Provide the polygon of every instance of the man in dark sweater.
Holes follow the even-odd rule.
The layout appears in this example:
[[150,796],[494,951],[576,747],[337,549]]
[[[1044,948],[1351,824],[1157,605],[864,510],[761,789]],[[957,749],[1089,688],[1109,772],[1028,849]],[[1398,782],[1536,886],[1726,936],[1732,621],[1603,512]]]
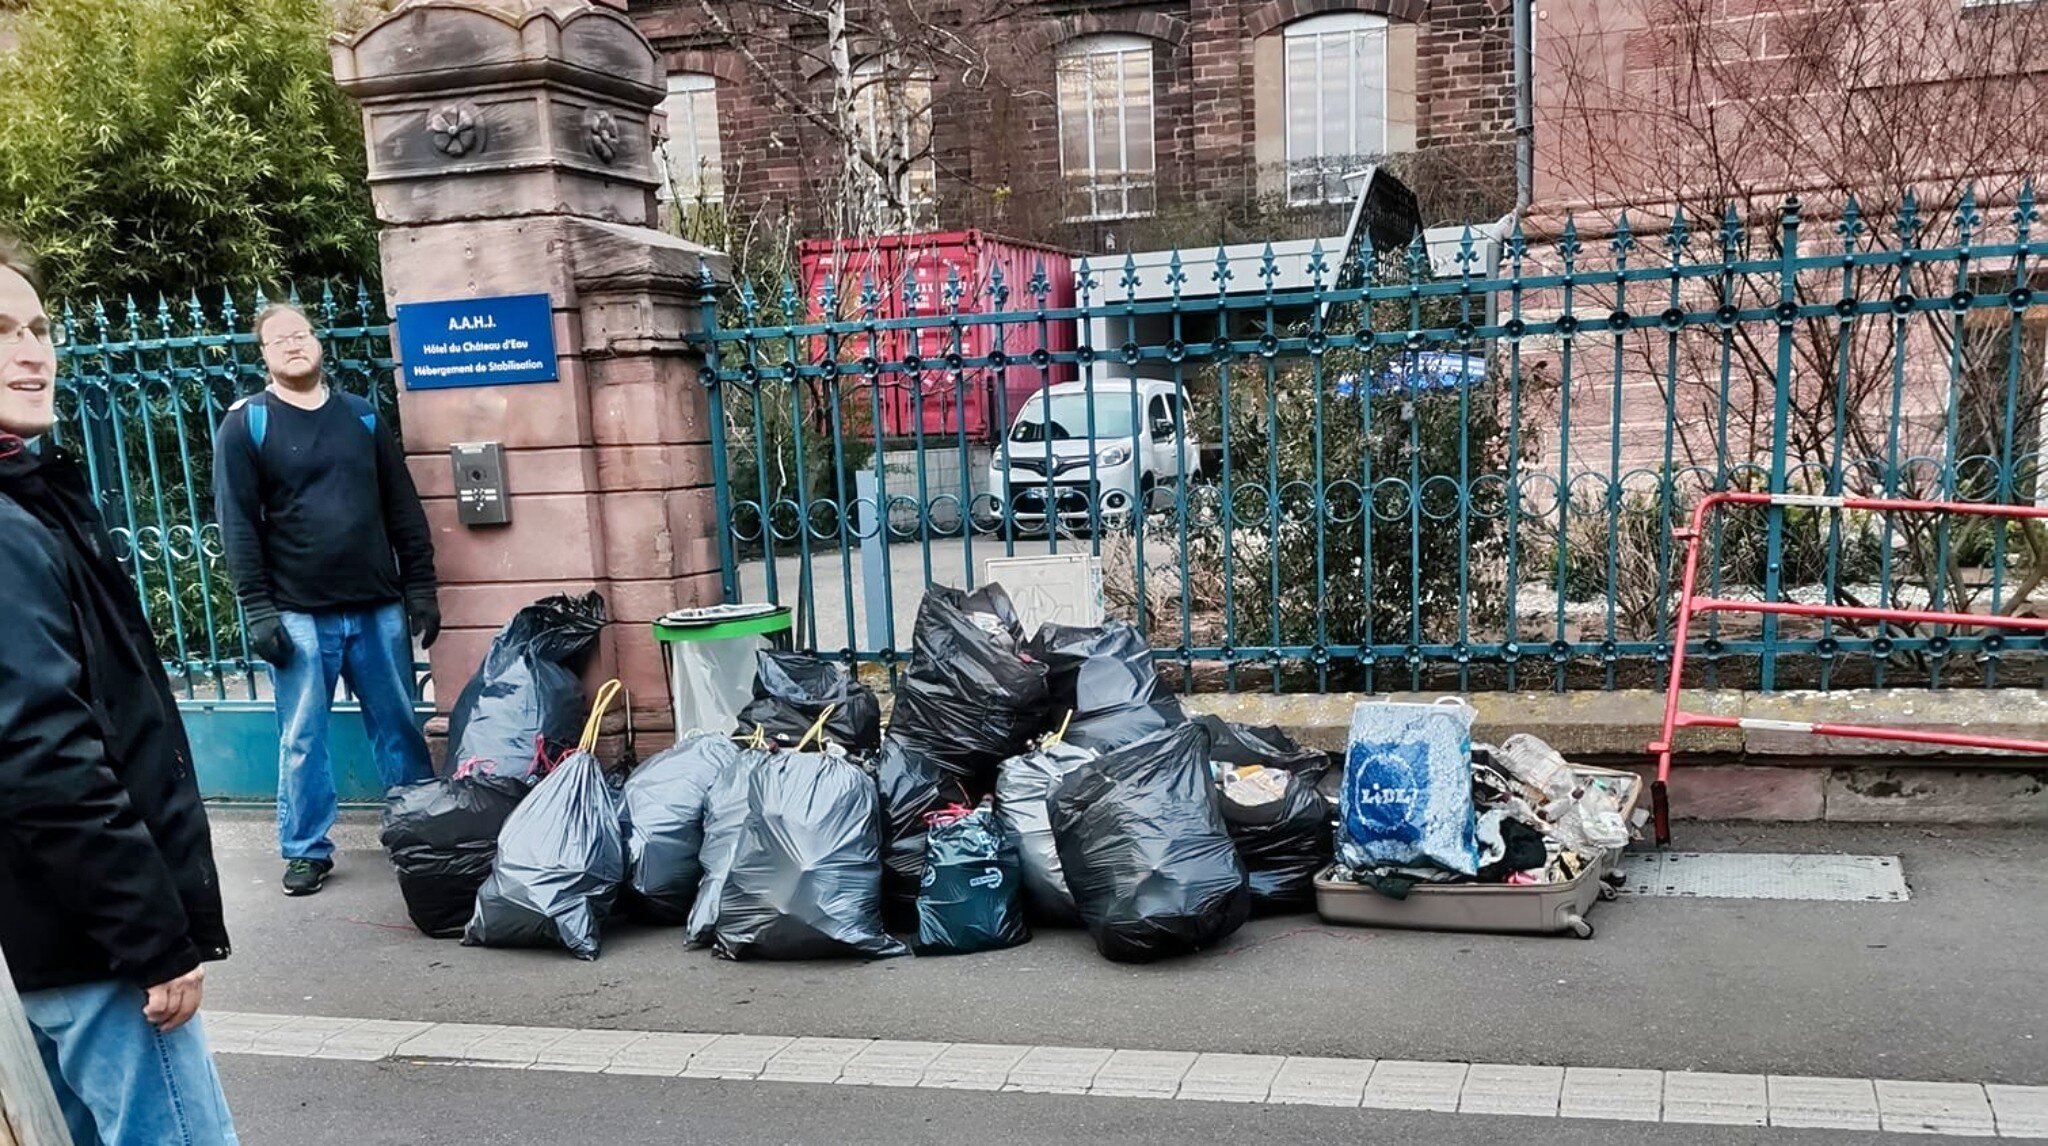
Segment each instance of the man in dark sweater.
[[338,810],[326,731],[337,682],[345,679],[360,705],[381,779],[390,786],[430,777],[428,748],[414,718],[411,637],[430,647],[440,628],[431,533],[399,447],[385,422],[365,400],[330,389],[322,372],[322,348],[308,318],[296,307],[277,303],[260,311],[254,326],[270,381],[266,390],[236,402],[220,425],[215,444],[216,510],[228,564],[247,620],[250,648],[272,666],[280,728],[278,821],[286,893],[317,893],[334,864],[329,834]]
[[74,1143],[234,1143],[235,1133],[197,1014],[203,996],[203,962],[227,958],[229,947],[209,829],[179,714],[135,588],[105,529],[83,467],[46,439],[55,421],[56,335],[25,262],[0,245],[0,589],[5,595],[6,638],[0,641],[0,948]]

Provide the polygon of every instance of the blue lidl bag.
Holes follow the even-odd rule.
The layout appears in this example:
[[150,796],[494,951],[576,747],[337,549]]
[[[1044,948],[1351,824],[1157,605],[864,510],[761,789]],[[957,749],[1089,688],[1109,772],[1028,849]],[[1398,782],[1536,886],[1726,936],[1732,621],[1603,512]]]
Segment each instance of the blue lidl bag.
[[1342,789],[1337,859],[1346,866],[1356,869],[1433,863],[1464,875],[1476,874],[1478,859],[1470,750],[1474,710],[1452,697],[1434,704],[1363,701],[1354,710]]
[[914,950],[919,955],[972,953],[1016,946],[1030,939],[1022,895],[1022,868],[1016,839],[986,800],[977,809],[949,821],[935,818],[928,831],[924,873],[917,901],[919,928]]

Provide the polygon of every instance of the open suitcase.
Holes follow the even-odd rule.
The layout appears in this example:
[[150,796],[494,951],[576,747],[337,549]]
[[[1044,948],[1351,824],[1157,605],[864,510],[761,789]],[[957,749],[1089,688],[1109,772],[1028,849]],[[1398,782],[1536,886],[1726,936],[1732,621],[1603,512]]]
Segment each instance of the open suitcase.
[[[1621,850],[1605,853],[1572,880],[1545,884],[1519,885],[1483,884],[1417,884],[1405,900],[1392,899],[1365,885],[1334,879],[1335,864],[1319,873],[1314,881],[1318,916],[1329,922],[1348,925],[1457,931],[1542,934],[1570,933],[1581,939],[1592,939],[1595,929],[1586,917],[1595,901],[1614,898],[1624,877],[1619,870]],[[1642,786],[1635,774],[1574,764],[1574,770],[1585,775],[1634,778],[1623,813],[1632,820]]]

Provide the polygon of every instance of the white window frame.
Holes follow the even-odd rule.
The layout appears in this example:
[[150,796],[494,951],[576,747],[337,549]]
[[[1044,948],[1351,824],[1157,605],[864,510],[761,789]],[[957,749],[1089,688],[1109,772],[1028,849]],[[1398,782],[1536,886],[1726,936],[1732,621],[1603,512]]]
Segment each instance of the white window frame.
[[[1055,101],[1062,175],[1070,192],[1081,197],[1086,208],[1068,215],[1073,222],[1150,216],[1154,208],[1132,209],[1132,191],[1156,190],[1158,165],[1157,142],[1157,106],[1153,40],[1134,35],[1107,34],[1083,37],[1061,46],[1055,64]],[[1117,114],[1119,151],[1114,168],[1108,168],[1096,154],[1098,105],[1092,87],[1092,59],[1105,55],[1118,56]],[[1131,162],[1133,127],[1127,96],[1126,69],[1132,56],[1142,59],[1147,96],[1144,130],[1151,135],[1151,167],[1143,172],[1133,172]],[[1064,138],[1068,117],[1068,84],[1075,73],[1072,61],[1082,61],[1078,81],[1084,84],[1077,94],[1084,103],[1087,124],[1085,146],[1090,158],[1088,182],[1068,169],[1068,141]]]
[[[1391,54],[1388,18],[1376,14],[1360,12],[1338,12],[1300,20],[1283,28],[1281,85],[1286,100],[1283,129],[1286,152],[1287,196],[1290,204],[1309,205],[1348,200],[1345,191],[1332,191],[1328,176],[1333,159],[1355,160],[1362,156],[1386,154],[1391,127]],[[1359,147],[1361,95],[1359,83],[1350,84],[1351,100],[1349,120],[1355,150],[1344,156],[1333,157],[1321,154],[1321,136],[1317,136],[1317,155],[1297,156],[1293,134],[1296,106],[1295,85],[1287,48],[1289,41],[1340,36],[1353,38],[1362,34],[1376,34],[1381,52],[1379,103],[1380,136],[1375,150]],[[1297,176],[1306,169],[1320,173],[1316,194],[1304,195],[1297,193]],[[1315,123],[1326,122],[1321,79],[1322,52],[1316,51],[1317,74]]]
[[[695,189],[685,197],[688,201],[721,202],[725,196],[715,77],[705,73],[683,72],[667,76],[667,97],[662,104],[668,123],[668,138],[662,143],[658,166],[659,184],[656,195],[661,202],[674,202],[679,196],[672,148],[685,147],[688,153],[681,157],[697,170]],[[700,103],[708,103],[711,111],[710,135],[715,153],[706,157],[702,144],[705,136],[696,115]],[[709,93],[709,100],[699,101],[698,96]]]
[[[926,146],[924,155],[912,161],[908,176],[911,207],[925,213],[936,204],[937,168],[931,144],[935,137],[935,120],[932,75],[913,70],[903,81],[906,98],[916,100],[921,92],[922,106],[912,108],[913,131],[919,130],[915,120],[921,119]],[[890,86],[883,78],[884,61],[876,57],[857,65],[852,76],[855,87],[855,110],[865,147],[870,154],[879,156],[886,133],[884,104]],[[875,182],[880,178],[863,165],[862,179]],[[875,192],[878,204],[881,196],[878,187]]]

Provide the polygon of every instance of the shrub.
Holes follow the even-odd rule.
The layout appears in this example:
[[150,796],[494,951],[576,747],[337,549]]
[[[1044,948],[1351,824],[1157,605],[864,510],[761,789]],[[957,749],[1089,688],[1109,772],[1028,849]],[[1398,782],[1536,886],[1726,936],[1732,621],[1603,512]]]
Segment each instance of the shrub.
[[326,41],[337,15],[334,0],[64,0],[26,5],[14,19],[16,46],[0,53],[0,231],[15,232],[43,258],[53,297],[172,295],[213,284],[375,276],[377,225],[368,195],[359,110],[332,81]]

